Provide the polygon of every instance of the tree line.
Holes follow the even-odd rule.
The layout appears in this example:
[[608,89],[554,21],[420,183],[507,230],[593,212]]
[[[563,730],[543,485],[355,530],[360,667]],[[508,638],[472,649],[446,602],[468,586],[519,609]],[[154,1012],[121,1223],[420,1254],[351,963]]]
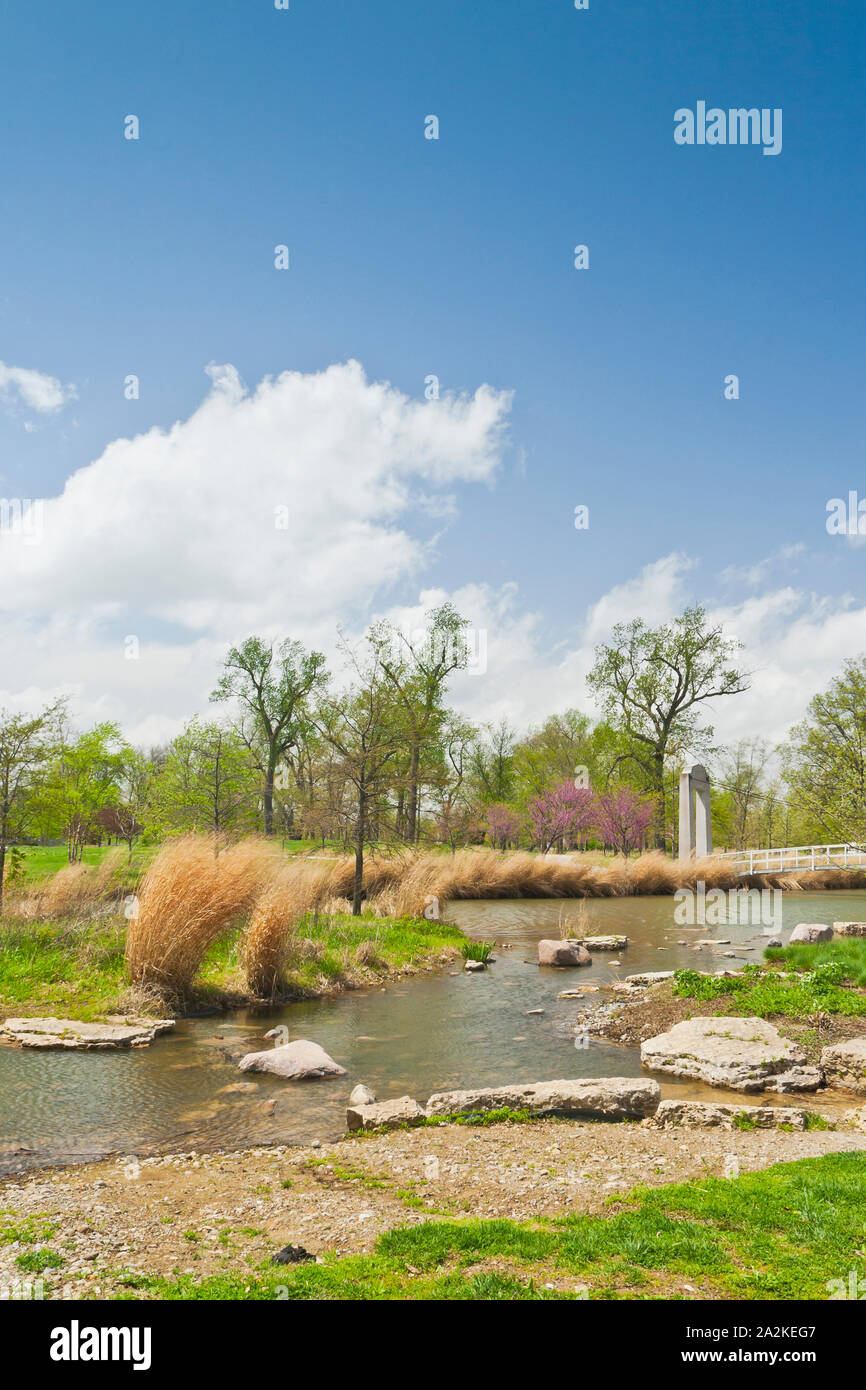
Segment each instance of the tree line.
[[521,734],[506,722],[473,725],[448,703],[451,678],[468,665],[467,622],[447,601],[432,610],[416,635],[380,621],[355,645],[339,639],[348,679],[334,680],[323,655],[290,638],[274,644],[254,635],[229,650],[210,698],[214,717],[194,716],[168,744],[144,750],[130,745],[112,721],[77,731],[63,699],[34,714],[0,713],[0,886],[14,869],[17,845],[62,838],[70,862],[78,862],[87,843],[157,841],[169,834],[194,830],[231,837],[250,832],[340,845],[356,854],[356,911],[360,903],[364,851],[371,845],[488,845],[546,851],[600,847],[624,853],[649,847],[676,851],[677,781],[684,758],[704,760],[712,770],[716,843],[732,847],[861,838],[866,829],[866,659],[851,660],[827,693],[817,696],[781,751],[754,739],[720,749],[705,715],[709,703],[747,690],[750,677],[739,666],[737,648],[698,606],[653,629],[641,619],[616,626],[610,642],[599,645],[587,685],[601,714],[595,719],[573,706]]

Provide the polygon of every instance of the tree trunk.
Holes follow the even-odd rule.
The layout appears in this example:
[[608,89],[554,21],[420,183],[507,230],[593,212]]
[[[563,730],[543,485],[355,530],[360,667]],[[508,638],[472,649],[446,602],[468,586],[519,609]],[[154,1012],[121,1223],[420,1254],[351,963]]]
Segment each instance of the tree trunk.
[[269,759],[266,775],[263,797],[264,823],[264,835],[271,835],[273,831],[273,796],[276,767],[276,762],[273,757]]
[[352,909],[352,916],[360,916],[363,890],[364,843],[366,830],[366,805],[367,793],[362,781],[359,791],[355,851],[355,862]]
[[654,794],[657,799],[657,809],[654,836],[654,847],[658,850],[665,851],[665,798],[664,775],[664,751],[656,749],[653,754],[653,772]]
[[420,748],[416,741],[412,748],[409,772],[409,792],[407,814],[407,839],[410,844],[416,844],[418,837],[418,772],[420,757]]

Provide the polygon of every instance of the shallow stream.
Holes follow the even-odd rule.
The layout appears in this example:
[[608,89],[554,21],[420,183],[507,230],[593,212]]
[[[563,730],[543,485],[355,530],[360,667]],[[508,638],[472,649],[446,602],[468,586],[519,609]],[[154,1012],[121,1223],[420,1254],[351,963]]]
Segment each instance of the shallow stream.
[[[559,934],[581,907],[577,902],[540,900],[466,902],[449,905],[448,916],[472,937],[498,942],[495,961],[486,972],[463,974],[461,962],[388,985],[260,1012],[184,1020],[150,1047],[117,1053],[39,1051],[0,1046],[0,1172],[115,1153],[121,1155],[333,1139],[344,1132],[346,1098],[357,1081],[369,1085],[381,1100],[409,1093],[422,1102],[435,1090],[591,1076],[641,1074],[639,1050],[592,1039],[587,1046],[575,1046],[575,1019],[590,1003],[612,998],[606,991],[581,1000],[557,1000],[562,989],[607,983],[644,970],[740,968],[745,960],[760,960],[766,941],[761,925],[717,928],[677,926],[670,896],[586,901],[586,933],[628,935],[628,949],[613,955],[594,953],[591,968],[542,971],[535,963],[537,940]],[[270,1046],[263,1033],[283,1023],[292,1037],[318,1041],[348,1072],[347,1077],[301,1083],[256,1076],[254,1091],[228,1089],[254,1079],[237,1072],[236,1059],[245,1052]],[[784,940],[798,921],[866,920],[866,891],[783,895]],[[735,1099],[721,1090],[665,1079],[663,1095],[722,1100]],[[731,944],[695,950],[678,942],[731,937]],[[734,950],[736,961],[720,955]]]

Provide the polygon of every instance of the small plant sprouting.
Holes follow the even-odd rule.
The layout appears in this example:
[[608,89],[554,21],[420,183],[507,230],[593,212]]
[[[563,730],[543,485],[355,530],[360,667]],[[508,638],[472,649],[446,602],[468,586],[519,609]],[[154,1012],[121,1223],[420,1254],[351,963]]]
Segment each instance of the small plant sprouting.
[[486,964],[491,958],[494,947],[493,943],[469,941],[462,943],[461,952],[464,960],[470,960],[479,961]]

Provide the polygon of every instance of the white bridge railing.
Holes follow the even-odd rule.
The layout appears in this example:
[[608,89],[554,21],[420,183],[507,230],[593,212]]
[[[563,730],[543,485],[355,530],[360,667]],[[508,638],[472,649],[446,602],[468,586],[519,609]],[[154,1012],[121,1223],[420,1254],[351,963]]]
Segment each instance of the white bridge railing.
[[734,863],[740,873],[751,874],[805,871],[819,869],[841,869],[859,867],[866,867],[866,846],[851,844],[804,846],[770,849],[728,851],[715,856],[722,860]]

